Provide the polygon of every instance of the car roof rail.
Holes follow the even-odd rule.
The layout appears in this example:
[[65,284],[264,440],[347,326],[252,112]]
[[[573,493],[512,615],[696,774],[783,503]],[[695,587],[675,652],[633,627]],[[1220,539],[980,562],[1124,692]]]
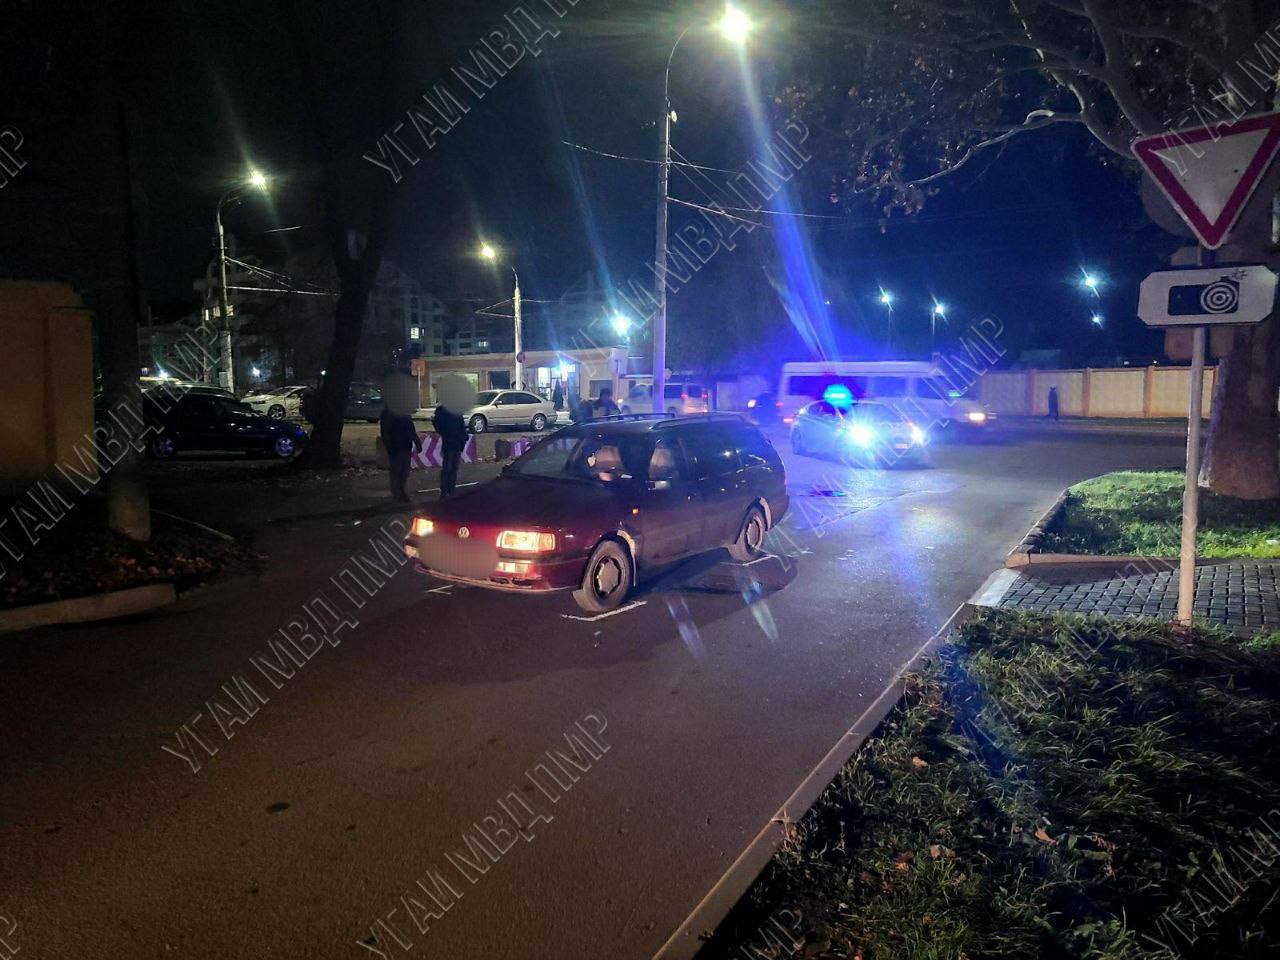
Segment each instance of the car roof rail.
[[730,412],[712,412],[704,414],[688,414],[676,417],[671,421],[675,423],[706,422],[727,422],[745,424],[749,422],[745,417],[738,413]]
[[651,419],[671,419],[674,415],[667,413],[648,412],[650,413],[637,413],[610,415],[589,418],[577,422],[582,423],[591,423],[637,421]]

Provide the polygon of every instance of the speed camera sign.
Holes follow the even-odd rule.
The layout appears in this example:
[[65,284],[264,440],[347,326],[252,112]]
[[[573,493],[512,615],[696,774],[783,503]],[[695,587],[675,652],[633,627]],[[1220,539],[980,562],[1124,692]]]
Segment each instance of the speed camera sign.
[[1138,315],[1147,325],[1161,327],[1259,323],[1275,309],[1277,275],[1266,266],[1252,265],[1163,271],[1150,275],[1141,286]]

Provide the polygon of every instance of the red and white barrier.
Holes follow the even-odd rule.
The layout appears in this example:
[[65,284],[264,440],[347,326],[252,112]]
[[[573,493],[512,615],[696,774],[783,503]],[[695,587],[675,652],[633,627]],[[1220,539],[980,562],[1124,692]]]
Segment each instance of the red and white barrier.
[[[419,434],[423,449],[411,457],[411,466],[417,468],[439,468],[442,464],[442,437],[432,432]],[[475,462],[480,459],[477,449],[477,437],[471,436],[464,447],[460,462],[467,463]],[[511,457],[518,457],[527,451],[535,441],[526,438],[510,441]]]

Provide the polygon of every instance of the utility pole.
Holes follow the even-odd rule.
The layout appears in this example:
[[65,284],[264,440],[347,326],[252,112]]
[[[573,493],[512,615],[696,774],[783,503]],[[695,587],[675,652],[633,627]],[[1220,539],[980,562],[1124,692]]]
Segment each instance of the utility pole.
[[666,288],[668,245],[668,208],[670,177],[671,133],[671,109],[669,97],[670,59],[668,65],[667,82],[664,86],[663,113],[661,120],[662,138],[657,216],[655,263],[655,289],[656,307],[653,326],[653,376],[654,380],[653,409],[655,413],[663,413],[665,399],[667,312],[667,293]]
[[222,387],[234,393],[234,371],[231,336],[227,274],[227,260],[225,234],[222,221],[223,202],[230,195],[230,191],[218,204],[216,215],[216,224],[219,248],[219,290],[221,321],[220,344],[220,364],[223,375]]
[[522,325],[521,294],[518,276],[513,267],[513,275],[515,279],[515,284],[513,298],[514,330],[515,378],[514,389],[525,390],[524,375]]

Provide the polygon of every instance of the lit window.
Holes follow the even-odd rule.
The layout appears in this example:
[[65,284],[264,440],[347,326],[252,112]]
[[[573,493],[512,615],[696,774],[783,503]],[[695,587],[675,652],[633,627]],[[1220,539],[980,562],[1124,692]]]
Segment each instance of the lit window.
[[420,327],[416,326],[411,326],[409,332],[410,340],[420,340],[422,331]]

